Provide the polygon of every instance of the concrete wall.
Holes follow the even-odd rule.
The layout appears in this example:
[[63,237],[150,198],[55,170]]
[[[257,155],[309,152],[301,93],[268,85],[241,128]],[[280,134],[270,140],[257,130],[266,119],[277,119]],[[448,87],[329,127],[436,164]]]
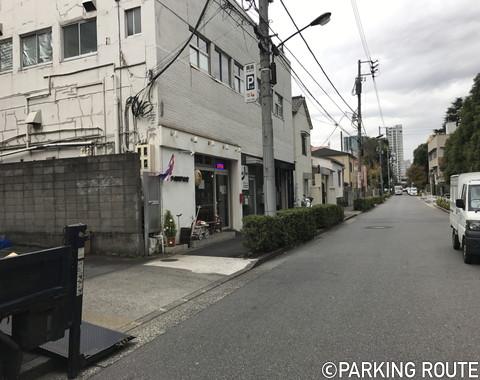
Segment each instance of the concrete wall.
[[16,244],[23,244],[50,247],[62,244],[62,233],[64,225],[76,223],[85,223],[93,235],[92,250],[97,254],[139,255],[143,253],[141,193],[139,158],[135,153],[125,155],[113,155],[4,164],[0,165],[0,233],[4,234]]

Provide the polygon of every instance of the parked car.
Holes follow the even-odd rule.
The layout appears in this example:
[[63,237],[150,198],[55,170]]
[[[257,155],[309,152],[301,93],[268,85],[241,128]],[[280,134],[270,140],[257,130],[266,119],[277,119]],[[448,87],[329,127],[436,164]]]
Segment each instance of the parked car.
[[465,263],[470,264],[474,255],[480,255],[480,172],[451,175],[450,184],[450,223],[452,230],[452,244],[454,249],[463,249],[463,257]]
[[396,185],[394,188],[395,195],[403,195],[403,189],[401,185]]
[[410,187],[409,190],[409,195],[413,196],[417,196],[418,195],[418,191],[416,187]]

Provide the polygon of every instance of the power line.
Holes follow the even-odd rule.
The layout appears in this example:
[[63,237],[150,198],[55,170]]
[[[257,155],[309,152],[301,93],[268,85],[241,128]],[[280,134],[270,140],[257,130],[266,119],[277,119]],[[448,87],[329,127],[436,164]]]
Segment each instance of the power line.
[[322,72],[325,76],[338,95],[347,106],[352,112],[355,112],[342,96],[325,71],[323,67],[320,63],[315,54],[301,32],[295,21],[290,13],[288,9],[285,5],[283,0],[280,0],[281,3],[284,9],[292,22],[299,33],[300,36],[304,42],[307,47],[307,48],[320,68]]
[[[366,56],[369,61],[373,62],[372,60],[365,33],[361,19],[360,13],[357,5],[356,0],[351,0],[352,8],[356,22],[362,46]],[[378,106],[380,115],[382,122],[383,127],[385,127],[385,124],[383,112],[381,105],[379,93],[374,73],[372,71],[372,77]]]

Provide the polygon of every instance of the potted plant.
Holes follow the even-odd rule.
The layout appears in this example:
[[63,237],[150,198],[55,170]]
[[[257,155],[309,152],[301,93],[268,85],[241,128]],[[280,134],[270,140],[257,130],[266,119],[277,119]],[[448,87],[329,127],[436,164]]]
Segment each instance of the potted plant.
[[175,222],[171,213],[169,210],[166,210],[164,218],[164,233],[166,237],[168,247],[172,247],[175,246],[176,240],[176,236],[177,230]]

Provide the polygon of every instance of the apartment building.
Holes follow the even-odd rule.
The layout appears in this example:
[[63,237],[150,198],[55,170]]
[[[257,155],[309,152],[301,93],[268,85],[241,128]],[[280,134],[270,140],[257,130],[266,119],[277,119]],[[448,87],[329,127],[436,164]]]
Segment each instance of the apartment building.
[[[0,18],[3,33],[0,37],[0,163],[131,152],[139,152],[143,172],[153,175],[169,172],[168,180],[162,184],[162,204],[175,215],[180,215],[180,227],[189,226],[199,209],[201,218],[208,221],[220,217],[223,227],[240,229],[243,214],[263,213],[263,187],[261,109],[259,102],[245,103],[244,66],[254,64],[259,73],[258,42],[254,32],[255,23],[234,0],[211,0],[195,34],[195,27],[206,2],[195,0],[86,0],[26,1],[2,0]],[[278,208],[293,206],[294,161],[290,72],[283,59],[277,61],[277,84],[273,87],[274,109],[273,116]]]
[[398,183],[403,180],[406,176],[406,171],[404,163],[403,135],[403,128],[401,124],[390,127],[386,127],[386,136],[388,140],[390,150],[392,159],[392,163],[393,175]]
[[432,186],[433,191],[436,195],[437,193],[444,194],[445,180],[441,167],[442,162],[444,155],[445,146],[448,136],[446,133],[435,133],[428,138],[427,142],[428,146],[428,150],[429,182]]

